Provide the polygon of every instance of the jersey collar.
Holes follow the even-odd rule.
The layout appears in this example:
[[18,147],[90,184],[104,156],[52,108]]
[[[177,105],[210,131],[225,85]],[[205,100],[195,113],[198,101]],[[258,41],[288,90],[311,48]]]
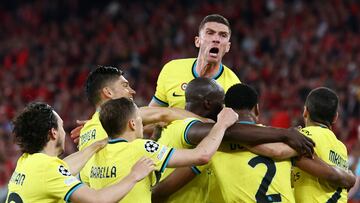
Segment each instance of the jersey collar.
[[243,124],[248,124],[252,125],[257,124],[253,121],[239,121],[236,123]]
[[108,144],[112,144],[120,142],[128,142],[128,141],[122,138],[119,138],[111,139],[109,137]]
[[[220,65],[218,72],[211,78],[215,80],[219,78],[223,72],[224,68],[223,69],[223,65],[221,62]],[[200,77],[196,71],[197,61],[197,60],[196,58],[192,66],[192,73],[194,77],[195,78],[196,78]]]

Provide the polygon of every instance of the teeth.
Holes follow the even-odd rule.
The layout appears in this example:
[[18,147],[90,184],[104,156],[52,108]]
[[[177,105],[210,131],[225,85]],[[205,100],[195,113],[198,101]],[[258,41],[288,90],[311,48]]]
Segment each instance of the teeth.
[[210,56],[216,57],[217,55],[217,53],[210,53]]

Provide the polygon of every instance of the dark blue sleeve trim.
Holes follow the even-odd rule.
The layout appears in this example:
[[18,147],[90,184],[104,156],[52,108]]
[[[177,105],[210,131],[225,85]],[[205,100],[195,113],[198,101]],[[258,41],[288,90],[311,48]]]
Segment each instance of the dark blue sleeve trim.
[[159,105],[164,106],[169,106],[169,104],[161,100],[155,96],[153,96],[152,100],[159,104]]
[[65,202],[70,202],[70,197],[72,194],[74,192],[80,187],[84,184],[83,183],[79,183],[75,185],[66,193],[66,194],[64,198]]
[[192,166],[191,168],[194,174],[197,175],[201,174],[201,172],[196,166]]
[[160,172],[162,173],[165,169],[167,167],[168,163],[172,156],[175,150],[174,148],[171,148],[166,158],[165,157],[165,161],[164,161],[162,166],[161,167]]
[[187,144],[192,145],[193,145],[188,139],[187,134],[192,125],[198,122],[201,122],[198,120],[194,120],[189,123],[188,124],[185,129],[184,135],[184,139]]

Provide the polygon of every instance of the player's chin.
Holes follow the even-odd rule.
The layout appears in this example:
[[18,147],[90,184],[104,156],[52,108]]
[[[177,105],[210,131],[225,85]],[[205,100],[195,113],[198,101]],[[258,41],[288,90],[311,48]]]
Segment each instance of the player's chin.
[[220,60],[219,56],[213,57],[215,56],[208,56],[207,61],[209,63],[218,63],[221,59]]

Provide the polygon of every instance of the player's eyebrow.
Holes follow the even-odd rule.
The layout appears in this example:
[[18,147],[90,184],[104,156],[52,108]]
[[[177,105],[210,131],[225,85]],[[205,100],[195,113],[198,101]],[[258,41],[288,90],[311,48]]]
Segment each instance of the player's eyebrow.
[[209,28],[206,28],[205,31],[216,32],[218,32],[220,34],[224,34],[229,35],[229,32],[227,31],[217,31],[213,29]]

